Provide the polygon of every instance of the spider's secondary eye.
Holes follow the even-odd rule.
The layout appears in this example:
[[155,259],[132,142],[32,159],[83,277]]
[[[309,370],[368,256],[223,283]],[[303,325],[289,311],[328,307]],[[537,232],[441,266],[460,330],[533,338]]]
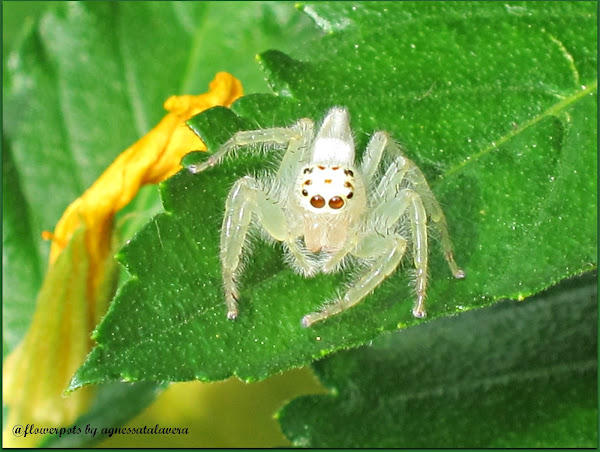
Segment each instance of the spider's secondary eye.
[[319,195],[316,195],[311,198],[310,203],[313,207],[317,208],[321,208],[325,206],[325,202],[324,198]]
[[301,192],[303,196],[307,196],[308,195],[308,191],[304,189],[305,190],[301,190],[303,191]]
[[339,209],[344,206],[344,201],[341,197],[335,196],[329,200],[329,207],[331,207],[333,209]]
[[351,199],[353,196],[353,192],[349,192],[347,196],[346,195],[347,199]]

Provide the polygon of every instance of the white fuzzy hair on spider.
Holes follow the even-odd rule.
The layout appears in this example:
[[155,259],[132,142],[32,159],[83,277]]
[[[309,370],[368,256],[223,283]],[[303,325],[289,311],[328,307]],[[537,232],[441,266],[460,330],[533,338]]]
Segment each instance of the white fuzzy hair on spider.
[[414,275],[416,300],[412,313],[417,318],[426,317],[425,302],[428,279],[428,225],[437,229],[446,260],[454,277],[464,279],[465,273],[456,264],[443,212],[419,168],[403,154],[402,149],[384,131],[373,133],[360,163],[355,161],[355,148],[348,111],[344,108],[336,107],[330,109],[318,128],[312,120],[305,118],[287,128],[273,128],[238,132],[204,162],[187,168],[193,173],[199,173],[216,165],[224,158],[243,148],[250,152],[267,152],[273,149],[285,149],[278,167],[262,175],[243,177],[234,184],[226,200],[220,244],[220,257],[228,319],[235,319],[238,315],[238,278],[241,273],[248,233],[252,226],[258,226],[264,236],[284,245],[285,260],[298,273],[306,277],[340,271],[349,259],[358,262],[360,270],[339,298],[323,306],[321,310],[305,315],[300,323],[306,327],[335,315],[359,303],[398,268],[409,246],[415,270]]

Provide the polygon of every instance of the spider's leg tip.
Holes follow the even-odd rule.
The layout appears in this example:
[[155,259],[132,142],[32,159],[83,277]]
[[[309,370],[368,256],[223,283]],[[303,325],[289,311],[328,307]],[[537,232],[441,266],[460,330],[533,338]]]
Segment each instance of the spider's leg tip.
[[238,314],[237,310],[233,311],[232,309],[232,311],[228,311],[227,316],[228,320],[235,320],[237,318]]
[[308,314],[303,317],[301,321],[301,325],[305,328],[309,327],[311,326],[313,322],[311,319],[311,318],[310,314]]
[[466,277],[466,273],[464,270],[460,269],[458,269],[454,275],[455,278],[458,279],[463,279]]
[[426,317],[427,315],[426,311],[424,309],[420,308],[416,308],[414,309],[413,309],[412,313],[415,318],[419,318],[421,319]]
[[211,163],[210,159],[206,162],[204,162],[187,166],[188,171],[193,174],[198,174],[215,165],[214,163]]

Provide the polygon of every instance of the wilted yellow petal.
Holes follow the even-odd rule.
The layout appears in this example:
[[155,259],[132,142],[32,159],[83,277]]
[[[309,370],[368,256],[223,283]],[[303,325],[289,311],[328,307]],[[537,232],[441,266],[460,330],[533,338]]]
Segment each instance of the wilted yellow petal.
[[91,283],[90,291],[96,286],[102,275],[98,274],[96,265],[106,257],[107,241],[110,236],[114,214],[130,202],[143,184],[157,183],[169,177],[179,170],[181,157],[194,150],[206,150],[204,143],[186,126],[185,121],[202,111],[217,105],[228,106],[243,94],[240,82],[228,73],[220,72],[211,83],[209,92],[199,95],[172,96],[163,105],[169,112],[155,128],[120,155],[90,188],[84,194],[68,207],[55,228],[50,256],[51,263],[55,260],[69,240],[75,229],[83,223],[87,229],[86,242],[91,258],[91,273],[95,278]]
[[4,441],[14,446],[29,446],[40,441],[42,437],[16,438],[8,430],[15,424],[39,423],[43,427],[66,426],[86,409],[90,388],[79,390],[67,397],[62,396],[72,376],[91,348],[90,333],[105,312],[107,304],[113,293],[105,288],[111,285],[115,272],[112,245],[114,215],[134,198],[141,186],[162,181],[178,171],[182,157],[193,150],[205,150],[204,144],[184,123],[193,116],[216,105],[228,106],[243,94],[240,82],[228,73],[218,73],[211,83],[209,92],[199,95],[172,96],[163,104],[168,113],[156,127],[120,155],[88,190],[65,210],[53,233],[45,232],[43,236],[52,240],[49,269],[36,302],[36,310],[30,327],[23,341],[6,359],[3,371],[3,394],[5,403],[9,408],[9,421],[5,424]]
[[50,256],[50,265],[54,262],[76,229],[83,225],[86,231],[85,239],[90,259],[90,265],[88,291],[92,311],[97,311],[94,305],[93,294],[105,276],[101,264],[107,257],[114,215],[131,201],[143,185],[157,183],[169,177],[179,170],[182,157],[193,150],[206,150],[203,143],[188,127],[184,122],[202,111],[217,105],[228,106],[243,94],[240,82],[228,73],[220,72],[211,83],[209,92],[199,95],[172,96],[165,102],[164,107],[169,112],[156,127],[120,155],[88,190],[68,207],[59,221],[53,234]]
[[[3,447],[32,447],[44,439],[42,435],[16,436],[12,431],[15,425],[37,424],[38,427],[54,427],[64,425],[66,420],[74,420],[89,404],[92,388],[85,388],[65,398],[62,393],[91,347],[89,324],[95,313],[90,311],[87,299],[87,279],[89,268],[89,261],[84,242],[84,230],[80,227],[74,234],[66,249],[49,269],[38,296],[32,325],[25,338],[5,360],[3,372],[3,401],[10,409],[3,436]],[[106,272],[113,277],[106,284],[114,287],[117,271],[115,259],[108,259]]]

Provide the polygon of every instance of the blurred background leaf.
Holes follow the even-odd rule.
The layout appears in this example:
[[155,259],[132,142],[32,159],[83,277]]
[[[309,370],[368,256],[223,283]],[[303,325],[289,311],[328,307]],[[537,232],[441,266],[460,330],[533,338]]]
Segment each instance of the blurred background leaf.
[[523,302],[512,301],[417,326],[398,333],[383,335],[370,345],[355,350],[340,352],[313,365],[317,374],[330,393],[326,395],[298,397],[278,413],[283,430],[295,446],[314,448],[338,447],[395,448],[558,448],[597,447],[597,273],[571,280]]

